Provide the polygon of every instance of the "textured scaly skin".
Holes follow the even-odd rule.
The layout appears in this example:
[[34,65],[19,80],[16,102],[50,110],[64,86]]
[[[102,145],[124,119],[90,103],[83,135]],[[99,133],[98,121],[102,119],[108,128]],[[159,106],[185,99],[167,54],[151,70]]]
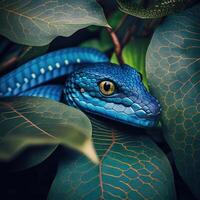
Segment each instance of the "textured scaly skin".
[[132,1],[128,0],[117,0],[119,7],[119,9],[123,12],[127,13],[127,14],[135,16],[141,18],[147,19],[160,18],[168,15],[176,11],[178,11],[185,8],[186,7],[190,6],[194,3],[198,1],[199,0],[155,0],[155,2],[150,7],[144,8],[138,5]]
[[[21,66],[12,72],[0,78],[0,92],[1,96],[13,96],[17,95],[24,96],[36,96],[45,97],[60,101],[63,89],[64,87],[64,102],[69,105],[76,107],[84,111],[90,112],[99,115],[136,126],[143,127],[151,127],[155,125],[160,111],[160,106],[157,100],[152,96],[149,93],[144,86],[138,72],[129,66],[125,65],[121,67],[120,66],[108,63],[108,58],[97,50],[84,48],[71,48],[50,53],[46,55],[37,58]],[[106,96],[101,93],[99,89],[99,83],[105,80],[109,80],[115,83],[116,87],[116,92],[110,96]],[[53,86],[49,85],[40,87],[35,89],[30,89],[34,87],[58,77],[71,74],[67,80],[65,86]]]
[[86,63],[108,62],[108,58],[100,52],[96,50],[88,48],[69,48],[49,53],[32,60],[24,64],[5,76],[0,78],[0,96],[10,96],[17,95],[38,85],[64,75],[70,74],[71,73],[79,68],[79,65],[74,64]]
[[147,57],[146,61],[147,65],[147,73],[150,84],[151,91],[160,101],[163,109],[162,114],[163,129],[166,140],[170,146],[174,155],[176,166],[180,174],[191,190],[196,196],[196,198],[200,199],[200,122],[200,3],[194,7],[184,11],[182,13],[168,17],[160,27],[155,32],[147,52]]

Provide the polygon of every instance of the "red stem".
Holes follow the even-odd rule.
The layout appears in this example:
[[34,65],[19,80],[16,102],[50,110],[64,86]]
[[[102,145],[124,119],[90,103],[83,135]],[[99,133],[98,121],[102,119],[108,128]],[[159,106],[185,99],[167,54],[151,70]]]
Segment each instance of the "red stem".
[[115,32],[112,28],[108,28],[108,27],[106,28],[111,38],[114,45],[114,50],[118,60],[119,64],[124,64],[124,62],[122,56],[122,50],[121,45],[117,36]]

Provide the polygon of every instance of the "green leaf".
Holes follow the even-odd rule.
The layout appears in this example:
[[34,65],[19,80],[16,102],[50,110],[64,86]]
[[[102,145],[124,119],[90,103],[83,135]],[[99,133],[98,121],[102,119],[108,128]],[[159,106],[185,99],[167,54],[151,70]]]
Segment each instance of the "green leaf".
[[[147,49],[150,42],[150,39],[148,38],[143,38],[141,39],[137,39],[133,41],[131,41],[123,48],[122,53],[122,54],[125,64],[127,64],[131,66],[141,73],[143,76],[143,81],[144,85],[148,88],[147,80],[146,76],[145,65],[145,58]],[[113,55],[111,58],[111,62],[114,63],[118,64],[117,56],[114,54]]]
[[[95,151],[92,144],[91,135],[92,130],[90,121],[82,112],[66,105],[47,99],[35,97],[12,97],[10,98],[5,98],[0,101],[0,126],[1,130],[0,135],[0,161],[4,161],[4,162],[13,160],[16,156],[26,148],[35,146],[52,145],[54,146],[50,150],[59,144],[79,151],[83,153],[93,161],[96,162],[98,161]],[[38,164],[37,158],[32,160],[35,162],[27,162],[29,167]],[[43,151],[45,159],[48,152]],[[39,161],[43,160],[40,156]]]
[[44,144],[38,145],[34,145],[30,144],[32,145],[27,145],[27,147],[23,148],[19,153],[10,160],[7,162],[4,160],[0,160],[1,162],[1,166],[3,166],[9,171],[16,172],[30,168],[42,163],[44,161],[51,156],[52,153],[57,149],[58,145],[50,144],[51,145]]
[[88,30],[92,32],[98,31],[100,28],[99,26],[92,25],[88,27],[87,30]]
[[48,195],[48,200],[54,200],[59,199],[66,200],[70,199],[71,200],[83,199],[88,200],[96,200],[103,199],[107,200],[114,199],[133,199],[137,200],[142,199],[161,200],[172,200],[176,199],[175,195],[175,190],[173,180],[173,174],[169,162],[164,154],[146,135],[142,133],[143,129],[133,129],[128,130],[128,126],[119,125],[119,128],[113,127],[113,122],[101,122],[93,119],[93,140],[98,154],[100,158],[100,165],[94,165],[83,157],[80,157],[75,160],[68,160],[63,157],[61,158],[57,173]]
[[114,29],[118,26],[120,21],[124,15],[125,14],[119,11],[115,11],[111,16],[111,17],[108,18],[108,22],[110,26]]
[[200,17],[200,4],[192,8],[166,18],[160,26],[155,31],[148,49],[146,58],[147,62],[147,72],[150,88],[152,92],[160,101],[162,108],[162,124],[164,136],[172,151],[176,166],[181,176],[198,200],[200,197],[200,117],[200,31],[199,27]]
[[78,30],[86,27],[90,25],[109,26],[106,20],[102,9],[99,5],[95,0],[90,0],[86,1],[80,0],[70,0],[66,1],[58,0],[53,1],[45,0],[38,0],[25,2],[22,0],[10,0],[8,1],[4,0],[0,0],[0,18],[1,24],[0,29],[0,33],[4,36],[17,43],[23,44],[31,46],[42,46],[50,43],[55,37],[60,36],[69,36]]

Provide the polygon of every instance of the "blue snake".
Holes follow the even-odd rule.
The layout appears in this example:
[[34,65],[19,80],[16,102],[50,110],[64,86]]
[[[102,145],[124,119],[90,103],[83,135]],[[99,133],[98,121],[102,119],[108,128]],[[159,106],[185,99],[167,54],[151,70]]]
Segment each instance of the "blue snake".
[[[9,73],[0,78],[0,96],[36,96],[49,98],[57,101],[61,101],[69,105],[80,109],[84,111],[98,115],[138,127],[151,127],[156,125],[158,117],[160,113],[160,105],[157,99],[151,95],[143,85],[141,75],[134,69],[127,65],[118,65],[110,63],[106,55],[94,49],[88,48],[69,48],[61,50],[55,51],[34,59],[26,63]],[[43,84],[62,76],[67,76],[65,84],[63,85]]]

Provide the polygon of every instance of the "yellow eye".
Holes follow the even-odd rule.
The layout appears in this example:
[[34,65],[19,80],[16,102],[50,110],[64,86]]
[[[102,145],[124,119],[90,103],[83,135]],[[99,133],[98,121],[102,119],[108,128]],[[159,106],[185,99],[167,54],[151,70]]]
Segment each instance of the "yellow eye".
[[100,90],[103,95],[108,95],[106,96],[111,95],[115,92],[115,86],[113,82],[109,81],[103,81],[101,82],[100,82],[99,86]]

